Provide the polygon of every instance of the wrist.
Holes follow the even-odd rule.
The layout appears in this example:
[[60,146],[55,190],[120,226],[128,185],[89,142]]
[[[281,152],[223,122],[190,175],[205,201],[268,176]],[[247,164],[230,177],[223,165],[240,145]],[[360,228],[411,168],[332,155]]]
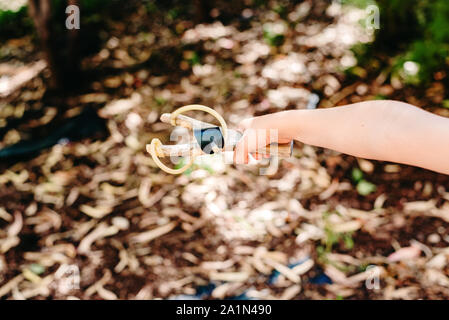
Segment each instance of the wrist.
[[301,128],[302,124],[303,113],[307,110],[288,110],[279,113],[280,118],[279,121],[278,132],[279,138],[290,140],[298,140],[300,126]]

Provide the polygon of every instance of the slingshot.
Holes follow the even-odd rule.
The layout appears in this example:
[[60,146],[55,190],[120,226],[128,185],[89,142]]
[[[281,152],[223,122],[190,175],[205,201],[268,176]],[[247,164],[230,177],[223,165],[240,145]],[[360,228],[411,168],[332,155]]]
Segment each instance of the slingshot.
[[[187,170],[193,163],[196,157],[205,154],[215,154],[226,150],[232,151],[242,136],[240,132],[228,128],[223,117],[214,110],[206,106],[194,104],[184,106],[171,113],[162,114],[160,118],[162,122],[171,124],[173,126],[180,126],[192,130],[194,143],[173,145],[163,145],[159,139],[155,138],[145,147],[158,167],[164,171],[171,174],[180,174]],[[285,144],[279,144],[273,143],[261,149],[257,150],[257,153],[263,155],[273,155],[282,158],[287,158],[291,156],[293,144],[293,141]],[[181,114],[191,110],[203,111],[212,115],[218,120],[220,127],[216,125],[200,121]],[[170,156],[189,156],[190,160],[183,166],[177,169],[173,169],[166,166],[159,158]]]

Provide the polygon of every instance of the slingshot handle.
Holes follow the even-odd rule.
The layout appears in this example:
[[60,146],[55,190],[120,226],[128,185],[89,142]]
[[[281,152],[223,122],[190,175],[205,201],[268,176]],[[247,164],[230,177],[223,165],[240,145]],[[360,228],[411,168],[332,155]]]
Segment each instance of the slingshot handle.
[[[293,146],[293,139],[291,142],[279,144],[274,142],[270,144],[260,148],[254,153],[256,153],[263,156],[266,155],[272,156],[276,156],[280,158],[290,158],[292,154]],[[234,148],[243,136],[239,131],[228,129],[228,140],[227,145]]]
[[[200,150],[189,144],[179,144],[177,145],[162,145],[156,150],[156,154],[158,157],[183,156],[191,156],[193,152],[201,154]],[[258,150],[257,153],[261,155],[269,155],[276,156],[280,158],[287,158],[291,157],[293,146],[293,142],[283,144],[277,144],[274,143]],[[150,145],[148,144],[146,148],[148,153],[150,151]],[[276,144],[278,146],[276,151]]]
[[[167,157],[174,156],[181,157],[192,156],[192,155],[195,149],[196,153],[200,153],[195,146],[193,146],[190,144],[177,144],[175,145],[161,145],[156,149],[155,150],[155,154],[159,157]],[[147,152],[150,152],[150,145],[149,143],[146,147]]]
[[293,146],[293,141],[290,141],[292,142],[281,144],[273,143],[257,150],[257,154],[265,155],[269,155],[276,156],[280,158],[290,158],[292,154]]
[[[198,128],[203,128],[216,127],[216,125],[205,122],[200,121],[181,114],[176,117],[175,121],[175,125],[183,127],[189,129]],[[165,123],[172,124],[171,119],[171,114],[169,113],[163,113],[160,118],[161,122]]]

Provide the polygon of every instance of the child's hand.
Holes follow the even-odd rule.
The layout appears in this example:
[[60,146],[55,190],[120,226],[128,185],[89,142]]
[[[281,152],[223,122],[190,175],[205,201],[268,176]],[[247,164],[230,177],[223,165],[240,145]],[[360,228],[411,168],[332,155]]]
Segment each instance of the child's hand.
[[251,153],[255,159],[260,160],[263,156],[257,153],[257,150],[266,146],[272,143],[288,143],[293,139],[289,137],[288,131],[282,118],[284,117],[285,112],[281,112],[252,118],[245,119],[239,124],[238,128],[243,134],[234,151],[234,162],[238,164],[247,164],[249,161],[249,154]]

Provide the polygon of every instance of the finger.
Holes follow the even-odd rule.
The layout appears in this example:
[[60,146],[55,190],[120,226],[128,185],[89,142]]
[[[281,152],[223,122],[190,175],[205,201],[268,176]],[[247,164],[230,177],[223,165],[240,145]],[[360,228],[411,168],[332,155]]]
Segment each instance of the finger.
[[242,137],[236,145],[235,149],[234,150],[234,162],[237,164],[244,164],[248,163],[248,145],[247,134],[244,133]]
[[263,157],[264,156],[258,153],[251,153],[252,156],[257,160],[261,160]]
[[235,150],[235,163],[248,163],[248,153],[255,152],[259,149],[267,145],[268,139],[265,129],[246,129],[242,137],[237,144]]
[[237,129],[242,132],[243,132],[247,129],[251,128],[253,120],[253,118],[247,118],[249,119],[245,119],[239,123]]
[[251,165],[255,165],[259,164],[259,160],[257,160],[253,157],[251,153],[249,153],[248,156],[248,164]]

